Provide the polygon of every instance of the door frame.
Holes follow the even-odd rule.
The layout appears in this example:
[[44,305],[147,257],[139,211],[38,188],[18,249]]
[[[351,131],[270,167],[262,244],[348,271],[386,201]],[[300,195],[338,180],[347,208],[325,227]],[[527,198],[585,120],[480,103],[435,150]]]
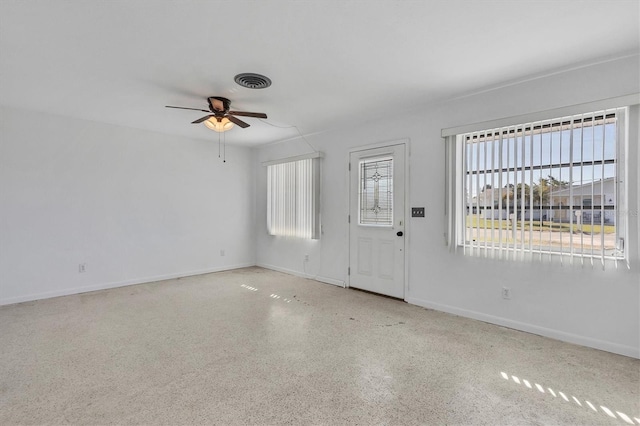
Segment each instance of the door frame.
[[[349,170],[350,158],[352,153],[400,145],[404,145],[404,160],[405,164],[404,177],[404,255],[404,300],[406,301],[409,297],[409,264],[410,230],[410,221],[408,221],[410,208],[409,198],[410,180],[409,182],[410,170],[410,138],[404,138],[402,139],[394,140],[350,148],[347,153],[346,163],[347,189],[346,218],[348,219],[351,213],[350,208],[351,204],[351,171]],[[347,250],[348,256],[348,269],[351,265],[351,225],[353,224],[348,222],[347,234],[348,244]],[[350,288],[351,275],[347,272],[345,283],[345,288]]]

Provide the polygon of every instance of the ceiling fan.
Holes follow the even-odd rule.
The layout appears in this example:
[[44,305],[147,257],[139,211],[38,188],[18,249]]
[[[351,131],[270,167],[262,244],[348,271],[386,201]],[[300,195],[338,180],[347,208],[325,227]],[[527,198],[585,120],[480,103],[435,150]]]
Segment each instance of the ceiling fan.
[[235,117],[240,116],[266,119],[267,115],[263,113],[236,111],[230,111],[231,100],[223,97],[214,96],[207,98],[209,110],[194,108],[174,106],[165,106],[169,108],[192,110],[205,112],[210,114],[191,122],[195,124],[203,123],[209,128],[218,132],[223,132],[231,129],[235,123],[242,128],[250,127],[249,124]]

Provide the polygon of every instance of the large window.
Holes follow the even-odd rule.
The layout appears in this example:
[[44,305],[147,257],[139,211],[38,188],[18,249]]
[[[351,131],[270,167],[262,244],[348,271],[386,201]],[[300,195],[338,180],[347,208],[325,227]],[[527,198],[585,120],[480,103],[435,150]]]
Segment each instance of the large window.
[[312,239],[318,239],[320,234],[319,209],[319,155],[314,155],[313,158],[306,158],[289,161],[267,163],[267,219],[268,231],[270,235],[288,236]]
[[534,255],[544,259],[556,255],[570,259],[623,259],[625,255],[626,217],[626,192],[624,174],[626,145],[625,134],[625,107],[456,134],[449,138],[451,166],[455,175],[450,177],[450,190],[455,196],[449,231],[455,235],[455,242],[466,254],[513,259]]

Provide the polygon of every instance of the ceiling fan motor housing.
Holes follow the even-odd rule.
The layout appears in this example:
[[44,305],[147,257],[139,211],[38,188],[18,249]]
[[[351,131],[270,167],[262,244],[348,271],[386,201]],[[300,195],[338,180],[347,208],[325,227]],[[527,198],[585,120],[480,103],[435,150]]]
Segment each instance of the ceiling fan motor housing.
[[215,97],[209,97],[207,100],[211,111],[217,114],[225,115],[229,110],[231,101],[227,98],[214,96]]

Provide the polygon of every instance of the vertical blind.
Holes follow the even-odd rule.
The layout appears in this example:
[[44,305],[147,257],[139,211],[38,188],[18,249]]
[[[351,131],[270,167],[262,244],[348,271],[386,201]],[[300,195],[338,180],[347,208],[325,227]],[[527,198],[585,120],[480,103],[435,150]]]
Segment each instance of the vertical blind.
[[623,258],[626,218],[620,211],[626,200],[619,176],[623,176],[624,156],[623,130],[624,108],[611,109],[460,134],[457,138],[459,150],[454,160],[461,173],[456,180],[458,203],[462,205],[455,231],[466,255],[519,259],[534,255],[542,259],[554,255],[581,262]]
[[319,158],[307,158],[299,160],[267,165],[267,222],[269,234],[314,239],[319,238]]

